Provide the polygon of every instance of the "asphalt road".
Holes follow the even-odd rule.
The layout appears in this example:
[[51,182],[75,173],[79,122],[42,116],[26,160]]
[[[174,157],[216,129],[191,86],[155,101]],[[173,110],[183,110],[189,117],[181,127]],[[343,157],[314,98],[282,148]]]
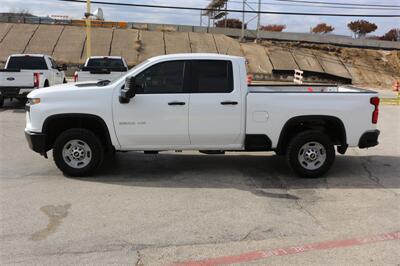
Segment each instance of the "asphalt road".
[[[14,103],[7,103],[6,107],[0,110],[0,234],[1,264],[42,265],[166,265],[177,262],[219,258],[208,263],[234,263],[246,265],[400,265],[400,106],[382,106],[379,125],[382,132],[379,146],[368,150],[350,149],[345,156],[338,155],[333,168],[324,179],[299,179],[289,171],[283,159],[270,153],[233,153],[229,156],[203,155],[188,152],[147,155],[136,153],[119,153],[101,169],[97,176],[83,179],[65,177],[56,169],[51,157],[47,160],[29,150],[23,134],[24,122],[24,110]],[[254,254],[258,250],[266,252]],[[289,249],[297,251],[290,254]]]

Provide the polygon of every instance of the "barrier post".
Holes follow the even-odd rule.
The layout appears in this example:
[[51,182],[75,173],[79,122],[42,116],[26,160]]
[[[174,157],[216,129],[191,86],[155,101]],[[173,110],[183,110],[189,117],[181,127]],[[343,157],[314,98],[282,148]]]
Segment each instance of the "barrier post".
[[293,82],[297,84],[303,84],[303,71],[298,69],[295,69],[294,72],[294,78]]

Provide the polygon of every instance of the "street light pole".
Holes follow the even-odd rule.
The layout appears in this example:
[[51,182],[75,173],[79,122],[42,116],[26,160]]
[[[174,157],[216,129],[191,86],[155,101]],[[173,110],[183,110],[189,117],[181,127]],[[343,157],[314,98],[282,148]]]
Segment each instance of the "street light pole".
[[86,11],[85,15],[86,19],[86,55],[88,59],[91,55],[91,23],[90,19],[91,11],[91,4],[90,0],[87,0],[86,3]]

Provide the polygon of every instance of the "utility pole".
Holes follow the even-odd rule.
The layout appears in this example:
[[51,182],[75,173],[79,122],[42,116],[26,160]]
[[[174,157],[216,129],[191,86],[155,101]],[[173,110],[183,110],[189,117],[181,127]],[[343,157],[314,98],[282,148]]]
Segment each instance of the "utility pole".
[[246,0],[243,0],[242,5],[242,21],[241,36],[240,40],[243,41],[244,39],[244,32],[245,28],[244,30],[245,24],[245,10]]
[[86,55],[88,59],[91,55],[91,23],[90,19],[91,13],[91,4],[90,0],[87,0],[86,3],[86,11],[85,15],[86,19]]
[[257,22],[256,37],[256,42],[260,41],[259,40],[260,23],[260,19],[261,15],[260,10],[261,12],[261,0],[258,0],[258,7]]
[[227,28],[227,12],[228,4],[228,0],[226,0],[225,3],[225,18],[224,25],[225,23],[224,27]]

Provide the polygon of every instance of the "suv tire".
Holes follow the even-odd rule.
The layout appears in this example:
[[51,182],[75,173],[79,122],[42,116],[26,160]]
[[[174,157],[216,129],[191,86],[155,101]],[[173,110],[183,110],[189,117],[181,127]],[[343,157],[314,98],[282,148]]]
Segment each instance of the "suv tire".
[[63,173],[69,176],[79,177],[80,176],[88,176],[101,165],[104,157],[104,149],[98,137],[92,132],[86,129],[78,128],[74,128],[62,132],[56,139],[53,149],[53,157],[56,165]]
[[327,135],[319,131],[310,130],[302,132],[293,137],[289,143],[286,156],[287,156],[287,161],[291,169],[299,176],[307,178],[314,178],[319,177],[326,173],[329,170],[333,163],[335,158],[335,152],[333,143]]

